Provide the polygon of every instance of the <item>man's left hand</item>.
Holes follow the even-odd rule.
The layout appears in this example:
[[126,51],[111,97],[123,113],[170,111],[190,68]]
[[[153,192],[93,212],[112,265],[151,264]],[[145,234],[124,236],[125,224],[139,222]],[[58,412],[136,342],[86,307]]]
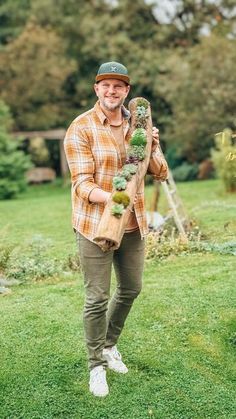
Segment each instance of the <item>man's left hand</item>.
[[152,147],[151,151],[154,152],[158,146],[159,144],[159,129],[155,127],[153,127],[152,130],[152,135],[153,139],[152,143]]

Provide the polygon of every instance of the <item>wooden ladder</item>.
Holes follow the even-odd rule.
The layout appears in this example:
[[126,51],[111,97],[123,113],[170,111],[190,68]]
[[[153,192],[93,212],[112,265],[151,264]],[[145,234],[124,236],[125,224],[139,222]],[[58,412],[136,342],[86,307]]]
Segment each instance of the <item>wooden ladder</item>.
[[190,227],[190,222],[184,208],[183,203],[177,191],[177,187],[171,172],[169,168],[169,175],[167,180],[161,183],[169,205],[171,212],[171,217],[173,217],[177,228],[180,234],[183,239],[187,240],[187,233]]

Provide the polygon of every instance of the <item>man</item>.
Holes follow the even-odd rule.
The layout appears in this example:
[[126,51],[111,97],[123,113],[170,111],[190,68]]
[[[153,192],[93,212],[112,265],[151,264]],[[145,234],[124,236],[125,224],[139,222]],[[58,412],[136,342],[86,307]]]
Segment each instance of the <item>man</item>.
[[[129,221],[119,249],[113,251],[103,252],[93,240],[105,206],[110,196],[112,189],[112,180],[126,160],[126,152],[130,138],[129,119],[130,115],[123,104],[130,90],[130,79],[126,67],[116,62],[109,62],[101,65],[96,76],[94,87],[98,100],[93,108],[79,116],[72,122],[67,132],[64,144],[72,181],[72,221],[78,245],[81,264],[84,276],[85,293],[84,318],[84,327],[89,360],[90,376],[90,392],[96,396],[106,396],[109,392],[106,377],[106,367],[124,375],[128,370],[121,357],[116,345],[133,302],[141,290],[144,259],[144,236],[148,233],[144,202],[144,182],[137,193],[134,206],[130,213]],[[148,170],[158,179],[162,180],[166,179],[168,170],[167,165],[157,146],[159,141],[158,130],[153,128],[153,137],[152,154]],[[117,288],[108,306],[112,263],[115,269],[117,282]]]

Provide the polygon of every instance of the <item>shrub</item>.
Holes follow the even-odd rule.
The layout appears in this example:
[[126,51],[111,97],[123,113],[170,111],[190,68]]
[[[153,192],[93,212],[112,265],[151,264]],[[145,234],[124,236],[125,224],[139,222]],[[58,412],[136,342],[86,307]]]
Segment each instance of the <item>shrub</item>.
[[219,177],[222,180],[225,187],[226,191],[231,192],[236,192],[236,148],[232,140],[232,132],[230,129],[226,129],[218,135],[216,135],[215,139],[216,149],[213,149],[211,153],[214,166]]
[[207,253],[207,252],[211,253],[224,254],[236,256],[236,241],[231,241],[223,243],[213,243],[202,241],[203,236],[199,230],[197,225],[192,231],[188,233],[188,240],[182,240],[180,236],[176,234],[175,227],[170,235],[167,230],[158,230],[158,231],[149,233],[146,240],[146,260],[162,260],[172,256],[182,255],[181,254],[185,255],[193,253]]
[[174,179],[177,181],[189,181],[193,180],[197,178],[198,171],[198,167],[197,163],[193,164],[190,164],[186,162],[185,161],[182,165],[177,167],[172,171]]
[[173,228],[171,234],[166,230],[159,230],[156,232],[152,232],[147,236],[146,243],[146,260],[153,259],[161,260],[170,256],[182,254],[188,254],[200,250],[200,242],[201,234],[197,226],[196,229],[189,233],[187,241],[182,239],[178,234],[176,237],[176,230],[177,229]]
[[23,153],[22,151],[18,150],[19,143],[8,134],[7,129],[9,126],[9,119],[10,121],[9,113],[5,105],[0,101],[0,123],[1,121],[0,130],[0,199],[8,199],[12,198],[25,189],[27,184],[25,176],[25,172],[31,167],[30,158]]
[[14,278],[19,280],[23,282],[28,281],[35,281],[52,277],[62,274],[63,270],[62,266],[62,262],[52,258],[47,255],[47,250],[49,246],[53,246],[50,240],[46,239],[39,235],[32,237],[30,242],[24,244],[20,247],[15,247],[7,257],[7,261],[5,265],[5,273],[8,278]]

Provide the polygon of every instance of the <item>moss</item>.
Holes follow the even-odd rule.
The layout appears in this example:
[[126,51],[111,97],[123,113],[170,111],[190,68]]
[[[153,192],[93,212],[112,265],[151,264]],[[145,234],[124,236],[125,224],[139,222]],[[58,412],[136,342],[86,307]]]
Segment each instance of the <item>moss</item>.
[[118,204],[124,204],[122,205],[126,208],[129,204],[130,202],[130,198],[127,193],[123,192],[117,192],[113,195],[112,200]]

